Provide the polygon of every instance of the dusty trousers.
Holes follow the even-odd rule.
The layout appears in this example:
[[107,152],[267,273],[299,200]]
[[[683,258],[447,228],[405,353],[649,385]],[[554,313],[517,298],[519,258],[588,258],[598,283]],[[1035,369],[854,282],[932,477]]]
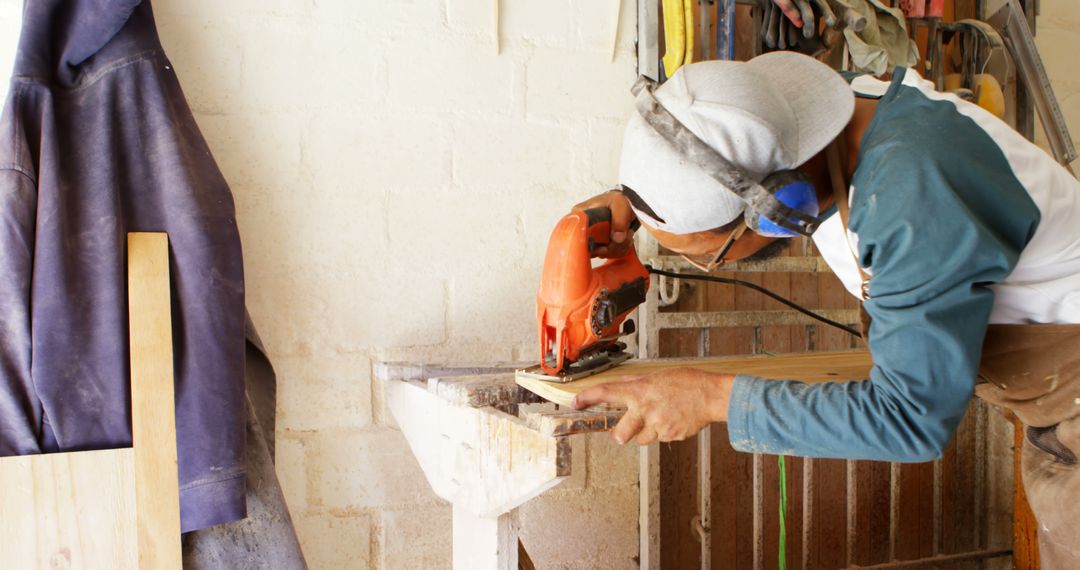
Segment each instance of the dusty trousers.
[[1011,410],[1026,427],[1021,462],[1023,481],[1030,505],[1038,523],[1039,550],[1042,568],[1049,570],[1080,568],[1080,527],[1075,520],[1076,505],[1080,502],[1080,469],[1077,459],[1080,448],[1080,325],[990,325],[985,338],[976,395],[991,403]]

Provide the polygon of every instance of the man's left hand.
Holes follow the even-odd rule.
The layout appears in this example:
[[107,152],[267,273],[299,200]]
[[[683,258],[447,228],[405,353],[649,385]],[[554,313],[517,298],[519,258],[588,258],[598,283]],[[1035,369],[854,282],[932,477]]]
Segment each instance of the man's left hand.
[[599,385],[584,390],[575,397],[572,406],[579,410],[601,403],[613,403],[627,406],[627,411],[611,434],[620,445],[634,438],[642,446],[657,440],[664,442],[682,440],[694,435],[713,421],[726,421],[728,403],[734,379],[734,375],[713,373],[691,368],[672,368],[642,376],[628,376],[618,381]]

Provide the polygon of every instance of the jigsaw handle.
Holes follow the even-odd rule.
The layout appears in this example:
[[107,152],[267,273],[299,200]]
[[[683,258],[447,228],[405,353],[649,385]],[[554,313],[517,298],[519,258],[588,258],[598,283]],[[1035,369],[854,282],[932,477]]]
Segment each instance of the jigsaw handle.
[[[588,248],[591,256],[597,246],[609,245],[610,241],[612,215],[610,208],[592,208],[584,210],[587,218],[588,226],[586,231],[588,238]],[[640,220],[634,219],[630,225],[630,230],[635,231],[640,228]]]

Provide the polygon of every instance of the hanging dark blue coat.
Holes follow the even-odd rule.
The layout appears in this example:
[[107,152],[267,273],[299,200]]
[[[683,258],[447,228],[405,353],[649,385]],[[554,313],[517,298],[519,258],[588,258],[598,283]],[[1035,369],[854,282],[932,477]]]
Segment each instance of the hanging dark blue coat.
[[245,342],[244,286],[241,250],[231,193],[192,117],[172,67],[161,48],[149,3],[135,0],[27,0],[12,81],[0,122],[0,456],[130,446],[125,243],[127,231],[165,231],[170,238],[176,378],[176,414],[183,531],[191,531],[245,516],[243,375]]

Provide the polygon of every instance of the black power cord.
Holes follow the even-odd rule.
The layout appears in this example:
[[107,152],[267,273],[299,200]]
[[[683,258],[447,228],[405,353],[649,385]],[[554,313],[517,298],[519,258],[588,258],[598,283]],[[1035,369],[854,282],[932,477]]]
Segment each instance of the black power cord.
[[682,273],[653,268],[651,265],[645,264],[646,268],[650,273],[674,278],[712,282],[736,285],[747,287],[771,298],[803,314],[828,325],[835,327],[855,336],[861,338],[861,334],[858,330],[813,312],[757,284],[744,280],[701,274]]

